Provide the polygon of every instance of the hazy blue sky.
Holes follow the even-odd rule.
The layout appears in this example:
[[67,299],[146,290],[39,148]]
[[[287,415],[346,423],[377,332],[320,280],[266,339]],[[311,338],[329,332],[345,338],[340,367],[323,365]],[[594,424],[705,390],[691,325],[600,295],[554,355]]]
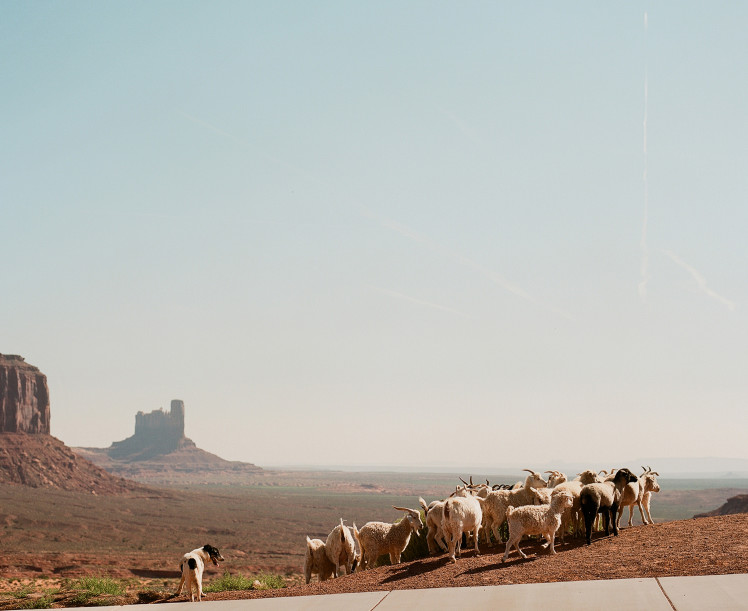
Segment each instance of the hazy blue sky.
[[52,400],[52,433],[69,445],[104,447],[133,433],[136,412],[168,407],[173,397],[186,401],[187,435],[206,451],[254,463],[485,465],[581,460],[605,466],[636,456],[748,456],[748,239],[748,2],[245,2],[208,1],[14,2],[0,3],[0,245],[0,353],[19,353],[47,374]]

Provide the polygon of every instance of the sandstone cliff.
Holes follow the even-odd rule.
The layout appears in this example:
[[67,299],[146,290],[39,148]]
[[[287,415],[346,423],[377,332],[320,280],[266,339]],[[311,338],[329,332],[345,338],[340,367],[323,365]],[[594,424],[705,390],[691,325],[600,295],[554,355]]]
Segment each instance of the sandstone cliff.
[[22,357],[17,355],[0,355],[0,432],[19,432],[35,434],[50,434],[50,403],[46,377],[38,368],[26,363]]
[[728,499],[724,505],[712,511],[695,515],[694,518],[728,515],[742,513],[748,513],[748,494],[740,494]]

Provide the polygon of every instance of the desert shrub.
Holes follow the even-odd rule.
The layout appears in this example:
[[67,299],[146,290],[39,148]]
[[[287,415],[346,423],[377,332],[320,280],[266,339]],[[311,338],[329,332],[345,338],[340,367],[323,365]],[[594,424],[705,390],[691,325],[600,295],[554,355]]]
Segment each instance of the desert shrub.
[[254,580],[241,575],[232,575],[228,572],[225,572],[222,577],[203,587],[203,592],[241,591],[253,589],[253,582]]
[[274,589],[278,589],[286,587],[286,583],[282,576],[270,574],[261,574],[255,577],[248,577],[241,575],[232,575],[226,571],[221,578],[204,587],[204,592],[240,591],[245,590]]
[[46,594],[41,596],[41,597],[30,599],[20,608],[24,609],[46,609],[51,608],[54,601],[54,597],[50,594]]
[[124,596],[125,590],[121,583],[110,578],[102,577],[83,577],[71,584],[71,589],[79,589],[91,596],[95,596],[105,594],[116,596]]
[[26,586],[21,589],[12,593],[12,596],[19,599],[23,599],[28,597],[32,593],[33,589],[29,586]]
[[[123,596],[125,593],[125,587],[119,582],[110,578],[104,577],[83,577],[74,581],[65,581],[63,585],[63,589],[68,590],[77,591],[70,600],[72,606],[108,605],[112,604],[109,597],[116,596]],[[100,600],[93,600],[98,596],[105,596]]]
[[93,595],[88,592],[81,592],[73,596],[70,600],[71,606],[85,606],[89,601]]
[[255,589],[279,589],[287,587],[285,581],[282,576],[274,574],[261,574],[255,579],[261,584],[261,588],[255,585]]

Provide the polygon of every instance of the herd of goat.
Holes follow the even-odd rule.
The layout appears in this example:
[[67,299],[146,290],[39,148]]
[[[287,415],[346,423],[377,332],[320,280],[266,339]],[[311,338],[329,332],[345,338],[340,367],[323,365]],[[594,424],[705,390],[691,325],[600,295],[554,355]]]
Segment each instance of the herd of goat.
[[[638,477],[626,468],[603,471],[585,470],[570,481],[560,471],[545,471],[549,476],[547,482],[540,473],[525,468],[529,474],[525,480],[512,485],[473,484],[464,480],[447,499],[432,501],[429,505],[419,496],[419,501],[424,513],[428,549],[431,555],[439,554],[439,547],[453,563],[460,554],[463,537],[471,534],[476,554],[480,553],[478,547],[479,536],[482,532],[488,546],[492,534],[497,543],[502,543],[501,528],[505,521],[509,529],[502,562],[506,560],[513,546],[522,558],[527,557],[519,548],[519,543],[524,535],[542,535],[551,554],[555,554],[554,542],[557,531],[562,544],[566,535],[585,536],[589,546],[593,529],[601,515],[606,536],[612,531],[617,536],[621,517],[625,508],[629,508],[628,526],[632,525],[634,506],[638,506],[643,524],[652,524],[649,507],[652,493],[659,492],[658,473],[642,466],[643,473]],[[398,564],[413,532],[417,533],[425,527],[419,510],[402,507],[393,507],[405,513],[404,518],[394,523],[370,521],[359,530],[354,523],[351,529],[341,519],[325,540],[306,538],[307,545],[304,571],[307,584],[315,573],[321,581],[340,574],[342,568],[346,574],[373,567],[380,555],[389,554],[391,563]]]

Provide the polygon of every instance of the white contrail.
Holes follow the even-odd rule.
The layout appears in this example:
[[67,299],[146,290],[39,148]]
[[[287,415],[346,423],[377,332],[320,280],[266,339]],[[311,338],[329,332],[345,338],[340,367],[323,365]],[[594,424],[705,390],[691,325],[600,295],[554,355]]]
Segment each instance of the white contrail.
[[736,303],[720,295],[708,287],[704,276],[697,270],[685,262],[673,252],[665,249],[663,251],[671,260],[690,274],[696,282],[700,290],[708,296],[724,304],[729,310],[734,311],[736,307]]
[[377,292],[422,306],[459,315],[460,316],[466,316],[465,314],[452,308],[435,303],[423,300],[401,293],[387,289],[367,284],[365,284],[366,287]]
[[643,177],[644,189],[644,209],[641,238],[641,273],[638,291],[641,300],[645,303],[647,294],[647,284],[649,280],[649,254],[647,241],[648,221],[648,162],[647,139],[648,99],[648,69],[646,57],[647,53],[646,46],[646,35],[648,27],[648,17],[645,11],[644,16],[645,44],[645,64],[644,87],[644,107],[643,130],[643,145],[644,167]]

